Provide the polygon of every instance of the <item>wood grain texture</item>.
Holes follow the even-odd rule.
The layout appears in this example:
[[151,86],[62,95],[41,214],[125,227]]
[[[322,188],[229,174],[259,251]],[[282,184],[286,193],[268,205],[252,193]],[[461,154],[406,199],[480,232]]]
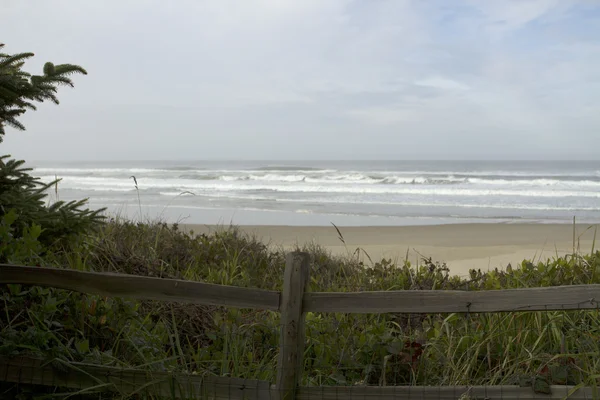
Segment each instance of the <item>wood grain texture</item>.
[[85,272],[65,269],[6,265],[0,264],[0,283],[10,283],[52,287],[105,296],[193,303],[197,304],[260,309],[277,311],[279,308],[280,296],[279,292],[203,283],[181,280],[146,277],[124,274]]
[[302,373],[305,330],[304,325],[303,298],[309,279],[310,257],[307,252],[295,252],[287,254],[280,310],[281,314],[281,323],[278,365],[276,385],[276,395],[279,400],[294,400],[299,378]]
[[564,399],[572,391],[568,399],[593,399],[593,389],[589,387],[581,388],[576,390],[571,386],[551,386],[551,394],[543,394],[535,393],[531,387],[507,386],[458,386],[436,387],[414,386],[380,387],[357,387],[300,387],[297,394],[296,400],[370,400],[457,400],[464,394],[466,399],[532,399]]
[[[130,369],[123,369],[78,363],[73,363],[71,367],[64,364],[59,368],[39,359],[24,357],[7,358],[0,356],[0,381],[18,384],[31,384],[82,390],[95,388],[99,391],[120,393],[125,396],[132,393],[149,394],[171,398],[208,398],[217,400],[240,399],[256,400],[261,399],[278,399],[280,392],[266,381],[246,380],[237,378],[207,377]],[[552,385],[550,394],[539,394],[534,392],[531,387],[505,386],[450,386],[428,387],[424,386],[372,387],[359,386],[319,387],[299,387],[296,392],[296,400],[337,400],[341,399],[356,400],[455,400],[464,395],[472,399],[565,399],[590,399],[597,398],[600,389],[588,387],[576,389],[572,386],[564,386]]]
[[[517,311],[539,311],[593,309],[600,307],[600,285],[574,285],[552,287],[500,290],[472,291],[438,291],[424,290],[334,293],[305,293],[303,300],[303,310],[310,312],[382,313],[430,313],[471,312],[475,313]],[[154,278],[120,274],[85,272],[63,269],[0,265],[0,283],[17,283],[59,288],[107,296],[126,297],[141,299],[186,302],[199,304],[261,309],[279,311],[280,292],[210,284],[179,280]]]
[[575,285],[551,287],[501,290],[464,291],[420,290],[365,292],[331,293],[319,292],[307,293],[304,297],[304,310],[310,312],[373,313],[464,313],[468,312],[479,313],[514,311],[542,311],[591,309],[600,308],[600,285]]
[[262,399],[269,398],[271,391],[270,385],[268,381],[248,380],[237,378],[207,377],[130,369],[123,369],[78,363],[67,364],[57,367],[38,359],[23,357],[10,358],[0,358],[0,381],[22,384],[32,384],[81,390],[111,392],[119,393],[125,396],[135,393],[172,398],[208,398],[218,400],[241,399]]

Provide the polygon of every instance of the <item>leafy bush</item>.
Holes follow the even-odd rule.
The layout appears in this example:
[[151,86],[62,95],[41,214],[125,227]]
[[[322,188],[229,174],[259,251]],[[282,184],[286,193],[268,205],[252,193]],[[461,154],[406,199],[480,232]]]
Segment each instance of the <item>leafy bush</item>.
[[[56,182],[44,183],[28,174],[32,169],[23,167],[25,161],[10,159],[10,155],[0,156],[0,219],[13,209],[15,213],[9,217],[13,226],[11,234],[15,238],[32,233],[26,229],[37,229],[36,237],[44,246],[63,245],[76,238],[81,238],[100,222],[103,209],[92,211],[82,208],[87,200],[75,201],[67,203],[59,201],[50,205],[46,204],[47,192]],[[0,52],[0,144],[6,132],[6,125],[18,130],[25,130],[24,126],[18,119],[28,110],[36,110],[35,102],[49,101],[60,104],[56,95],[59,86],[74,86],[70,77],[74,74],[88,74],[83,68],[77,65],[67,64],[56,65],[48,61],[44,66],[42,75],[33,75],[23,70],[24,63],[32,57],[34,53],[20,53],[12,55]],[[5,46],[0,43],[0,50]]]
[[18,217],[17,212],[11,208],[8,212],[0,217],[0,263],[9,263],[14,264],[35,262],[42,250],[42,245],[38,240],[41,234],[42,230],[40,226],[36,224],[29,226],[24,226],[18,234],[14,224]]
[[[105,348],[121,341],[118,332],[126,334],[129,339],[146,333],[145,325],[135,319],[136,304],[129,304],[117,299],[110,300],[54,289],[32,287],[24,288],[20,285],[0,285],[0,303],[4,305],[0,317],[0,355],[10,356],[24,352],[47,357],[55,362],[69,362],[90,358],[98,360],[107,354]],[[47,204],[47,192],[56,182],[45,183],[30,175],[31,168],[24,168],[24,161],[11,159],[9,155],[0,156],[0,263],[39,265],[53,265],[61,251],[70,255],[86,251],[85,241],[103,222],[102,209],[93,211],[83,208],[87,200]],[[87,74],[84,69],[75,65],[45,63],[43,75],[32,75],[22,70],[24,63],[34,54],[22,53],[11,55],[0,53],[0,144],[6,132],[6,126],[22,131],[26,127],[17,119],[28,110],[36,110],[35,102],[51,101],[58,105],[57,87],[62,85],[73,86],[70,76],[75,73]],[[149,349],[156,352],[158,342],[150,332],[144,339],[153,344],[141,348],[138,342],[128,341],[135,346],[120,345],[114,355],[109,354],[113,360],[146,357]],[[27,398],[26,391],[31,394],[47,392],[47,388],[15,387],[0,382],[2,398]],[[94,310],[81,310],[81,304],[91,297]],[[96,317],[96,309],[104,314]]]
[[25,235],[27,229],[36,226],[37,238],[43,246],[50,247],[66,244],[75,239],[80,239],[98,227],[103,220],[102,213],[105,209],[91,210],[82,208],[87,200],[66,202],[58,201],[50,205],[46,204],[47,190],[57,182],[43,183],[29,174],[31,168],[23,168],[24,161],[18,161],[7,158],[10,156],[0,156],[0,219],[12,210],[10,218],[12,227],[12,234],[15,238]]
[[[593,382],[593,371],[600,370],[600,312],[587,311],[480,314],[409,315],[394,314],[370,315],[310,313],[306,317],[305,369],[302,385],[341,385],[366,384],[405,385],[510,384],[528,382],[565,383]],[[61,291],[14,288],[4,292],[12,320],[25,308],[29,313],[18,318],[19,341],[15,340],[14,324],[0,318],[1,334],[14,351],[42,354],[46,357],[118,365],[147,365],[166,370],[174,369],[219,375],[274,380],[279,338],[279,315],[273,312],[150,302],[125,302]],[[183,232],[176,226],[110,221],[76,252],[58,254],[68,268],[127,273],[166,278],[175,278],[278,290],[283,276],[284,252],[267,246],[235,229],[224,230],[208,235],[196,235]],[[304,248],[312,253],[311,290],[482,290],[582,283],[599,283],[600,252],[585,256],[576,255],[536,264],[525,261],[518,267],[486,273],[472,271],[468,280],[452,276],[445,265],[426,260],[418,268],[408,264],[396,265],[386,259],[368,266],[353,258],[333,257],[315,245]],[[57,339],[47,338],[49,330]]]

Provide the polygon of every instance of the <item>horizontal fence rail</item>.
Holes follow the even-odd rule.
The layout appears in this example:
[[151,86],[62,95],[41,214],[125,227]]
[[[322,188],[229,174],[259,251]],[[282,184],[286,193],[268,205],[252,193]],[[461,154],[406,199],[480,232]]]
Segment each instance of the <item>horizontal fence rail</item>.
[[[22,357],[9,359],[0,357],[0,377],[6,382],[53,386],[87,391],[100,389],[125,395],[150,393],[171,398],[205,398],[217,400],[242,399],[250,400],[269,399],[279,399],[281,394],[277,388],[266,381],[247,379],[167,373],[135,369],[124,369],[80,363],[65,364],[60,369],[41,359]],[[386,400],[421,400],[492,399],[575,399],[593,399],[599,388],[551,385],[549,394],[535,393],[531,386],[502,385],[504,386],[450,386],[446,387],[408,386],[375,387],[359,386],[332,386],[298,387],[295,400],[363,400],[367,399]]]
[[264,381],[222,377],[179,374],[138,369],[126,369],[80,363],[62,363],[60,367],[39,359],[24,357],[6,358],[0,357],[0,379],[6,382],[24,384],[52,386],[72,389],[76,389],[82,392],[101,389],[107,392],[115,392],[125,395],[151,393],[158,396],[164,396],[170,398],[206,398],[218,400],[241,399],[269,399],[272,389],[269,382]]
[[416,386],[335,386],[299,387],[304,349],[304,316],[306,312],[435,314],[440,313],[482,313],[600,309],[600,285],[579,285],[518,289],[469,291],[413,290],[359,292],[309,292],[308,288],[310,280],[309,254],[300,252],[287,254],[282,292],[123,274],[76,271],[67,269],[20,266],[0,264],[0,284],[19,284],[51,287],[105,296],[190,303],[219,306],[277,311],[281,314],[281,326],[276,384],[272,387],[269,382],[220,377],[206,377],[162,371],[158,372],[138,369],[126,369],[78,363],[66,363],[60,368],[37,359],[20,356],[12,359],[0,357],[0,381],[82,389],[104,388],[108,391],[135,391],[182,398],[205,396],[212,399],[271,399],[275,400],[314,399],[318,400],[339,399],[418,399],[422,400],[469,399],[559,399],[568,398],[579,399],[600,398],[597,387],[550,386],[550,394],[535,393],[532,387],[506,386],[446,386],[438,387]]
[[23,284],[57,288],[105,296],[132,298],[144,300],[157,300],[243,308],[250,308],[279,311],[280,294],[279,292],[172,279],[167,279],[138,276],[126,274],[87,272],[64,269],[6,265],[0,263],[0,283],[9,284]]
[[303,302],[305,311],[316,312],[363,313],[464,313],[468,312],[481,313],[487,313],[511,311],[543,311],[566,310],[593,309],[600,308],[600,285],[596,284],[582,285],[519,289],[468,291],[431,290],[410,290],[394,291],[331,293],[324,292],[314,293],[305,293]]
[[[375,291],[367,292],[306,292],[303,296],[303,312],[376,313],[482,313],[517,311],[542,311],[600,309],[600,284],[534,288],[470,291],[426,290]],[[52,287],[106,296],[125,297],[147,300],[175,301],[199,304],[280,311],[281,292],[179,280],[137,276],[126,274],[87,272],[64,269],[7,265],[0,264],[0,284],[12,283]]]
[[299,387],[296,400],[366,400],[370,399],[383,400],[436,400],[479,399],[483,400],[504,399],[535,399],[562,400],[566,398],[571,399],[594,399],[594,388],[586,387],[580,388],[572,386],[550,386],[550,394],[541,394],[534,392],[532,387],[506,386],[457,386],[437,387],[417,386],[373,387],[346,386],[338,387]]

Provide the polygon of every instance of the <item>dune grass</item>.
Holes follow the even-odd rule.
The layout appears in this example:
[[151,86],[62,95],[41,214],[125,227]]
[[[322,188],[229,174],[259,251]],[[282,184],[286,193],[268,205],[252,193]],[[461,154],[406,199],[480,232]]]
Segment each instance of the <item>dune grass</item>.
[[[307,313],[306,320],[305,366],[302,385],[475,385],[524,384],[535,379],[557,384],[597,384],[600,367],[600,312],[596,310],[484,314],[407,315],[397,314],[368,315]],[[5,311],[0,314],[0,355],[31,354],[65,362],[79,361],[115,366],[137,366],[152,370],[181,371],[275,381],[280,317],[276,312],[108,298],[46,288],[3,285],[0,292]],[[207,235],[182,232],[177,225],[111,220],[74,250],[52,249],[34,261],[41,265],[92,271],[115,272],[163,278],[174,278],[237,286],[280,290],[286,256],[283,250],[270,247],[230,226]],[[453,277],[445,265],[425,258],[419,266],[413,266],[407,260],[398,265],[388,259],[364,264],[354,251],[345,257],[333,257],[323,247],[313,244],[297,249],[310,252],[312,258],[310,291],[418,290],[485,290],[594,283],[600,283],[600,251],[585,255],[577,253],[536,264],[526,260],[520,265],[501,271],[482,272],[473,270],[468,278]]]

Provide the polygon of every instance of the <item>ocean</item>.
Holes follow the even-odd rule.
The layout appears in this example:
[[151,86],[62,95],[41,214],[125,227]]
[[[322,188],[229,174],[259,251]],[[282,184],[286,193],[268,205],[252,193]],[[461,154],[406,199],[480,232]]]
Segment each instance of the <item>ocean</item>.
[[600,221],[600,161],[565,162],[509,161],[294,161],[160,162],[35,163],[33,174],[45,181],[61,178],[57,188],[59,200],[89,198],[90,208],[107,207],[110,214],[139,219],[161,219],[171,222],[209,224],[268,225],[329,225],[333,223],[340,226],[414,225],[477,222],[513,222],[570,223],[575,216],[578,222],[593,223]]

